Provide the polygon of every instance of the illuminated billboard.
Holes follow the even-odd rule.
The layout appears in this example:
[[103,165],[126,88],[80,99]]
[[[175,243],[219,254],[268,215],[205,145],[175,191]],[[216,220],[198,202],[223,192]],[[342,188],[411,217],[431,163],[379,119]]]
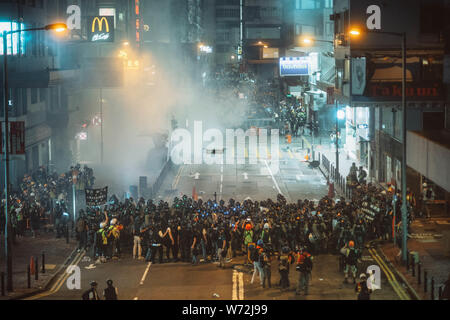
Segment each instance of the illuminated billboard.
[[306,76],[310,74],[310,61],[309,57],[281,57],[279,61],[280,71],[280,76]]
[[88,17],[88,37],[89,41],[94,42],[114,42],[114,16],[97,16],[95,17]]

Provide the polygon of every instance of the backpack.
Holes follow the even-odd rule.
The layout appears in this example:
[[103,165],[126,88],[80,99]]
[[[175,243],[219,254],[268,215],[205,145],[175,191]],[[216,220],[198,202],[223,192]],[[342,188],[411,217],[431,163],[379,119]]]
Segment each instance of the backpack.
[[306,258],[305,256],[304,265],[304,272],[310,273],[312,270],[313,266],[311,256],[307,256]]
[[104,295],[106,300],[117,300],[117,296],[116,292],[115,287],[109,287],[104,289]]
[[258,251],[257,249],[253,247],[251,250],[250,257],[250,258],[253,262],[258,261],[259,261],[259,256]]
[[264,267],[266,264],[264,257],[264,253],[263,253],[259,255],[259,260],[258,260],[260,264],[261,267]]
[[356,265],[357,256],[356,251],[355,249],[350,249],[348,255],[346,259],[347,264],[352,265]]
[[246,230],[244,234],[244,238],[247,243],[248,243],[252,242],[253,238],[253,234],[252,230]]
[[90,300],[89,297],[89,295],[91,291],[91,289],[87,290],[82,294],[82,300]]
[[262,233],[261,238],[262,239],[264,244],[266,244],[270,242],[270,237],[269,239],[270,235],[269,232],[264,230]]

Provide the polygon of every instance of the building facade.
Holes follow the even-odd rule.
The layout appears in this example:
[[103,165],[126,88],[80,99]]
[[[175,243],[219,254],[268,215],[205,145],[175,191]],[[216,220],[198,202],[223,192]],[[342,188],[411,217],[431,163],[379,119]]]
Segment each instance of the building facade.
[[[445,19],[443,1],[422,0],[406,1],[371,1],[335,0],[334,5],[334,13],[332,17],[334,21],[336,74],[335,83],[339,104],[346,114],[346,141],[345,150],[350,158],[359,160],[369,171],[369,178],[382,183],[391,183],[400,188],[402,153],[402,118],[401,99],[402,65],[401,36],[388,34],[386,32],[406,33],[406,66],[407,70],[406,81],[407,120],[406,129],[411,131],[438,130],[444,128],[445,95],[443,85],[443,68],[444,46],[442,34]],[[358,36],[349,36],[352,29],[361,32]]]

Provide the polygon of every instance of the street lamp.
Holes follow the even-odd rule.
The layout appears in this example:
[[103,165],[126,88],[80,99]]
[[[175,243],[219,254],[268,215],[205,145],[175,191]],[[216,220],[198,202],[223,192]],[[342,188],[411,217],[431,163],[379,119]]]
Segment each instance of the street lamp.
[[[402,131],[402,156],[401,175],[402,185],[401,189],[402,193],[402,205],[401,209],[402,215],[402,253],[402,259],[404,263],[406,263],[407,257],[407,217],[406,194],[407,185],[406,180],[406,32],[390,32],[367,30],[366,33],[383,34],[395,36],[401,38],[402,64],[402,112],[403,110],[402,119],[403,124]],[[351,36],[359,36],[363,33],[359,29],[353,28],[349,32]]]
[[314,43],[315,42],[322,42],[327,43],[334,44],[334,42],[329,40],[324,40],[316,39],[308,37],[304,37],[302,40],[302,43],[309,45]]
[[7,60],[8,51],[7,44],[7,36],[19,32],[27,32],[45,30],[53,30],[57,32],[61,32],[67,30],[67,26],[62,23],[55,23],[43,27],[20,30],[2,31],[3,45],[3,99],[4,97],[3,105],[5,126],[4,151],[5,173],[5,218],[5,234],[4,232],[5,242],[6,269],[7,277],[7,289],[10,293],[13,289],[12,272],[12,263],[11,238],[10,234],[11,226],[11,221],[8,208],[9,190],[9,128],[8,107],[9,103],[8,90],[9,92],[8,83]]

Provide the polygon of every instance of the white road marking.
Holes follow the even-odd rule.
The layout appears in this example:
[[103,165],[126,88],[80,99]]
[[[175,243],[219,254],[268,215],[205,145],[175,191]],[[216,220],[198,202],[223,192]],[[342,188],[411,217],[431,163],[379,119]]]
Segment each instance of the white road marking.
[[274,183],[279,194],[283,195],[276,181],[275,177],[274,177],[272,172],[269,166],[268,165],[266,160],[264,160],[264,162],[267,168]]
[[249,179],[248,178],[248,175],[245,171],[243,174],[245,180]]
[[149,262],[145,271],[142,278],[141,277],[140,285],[143,285],[148,272],[150,267],[152,263],[153,262]]

